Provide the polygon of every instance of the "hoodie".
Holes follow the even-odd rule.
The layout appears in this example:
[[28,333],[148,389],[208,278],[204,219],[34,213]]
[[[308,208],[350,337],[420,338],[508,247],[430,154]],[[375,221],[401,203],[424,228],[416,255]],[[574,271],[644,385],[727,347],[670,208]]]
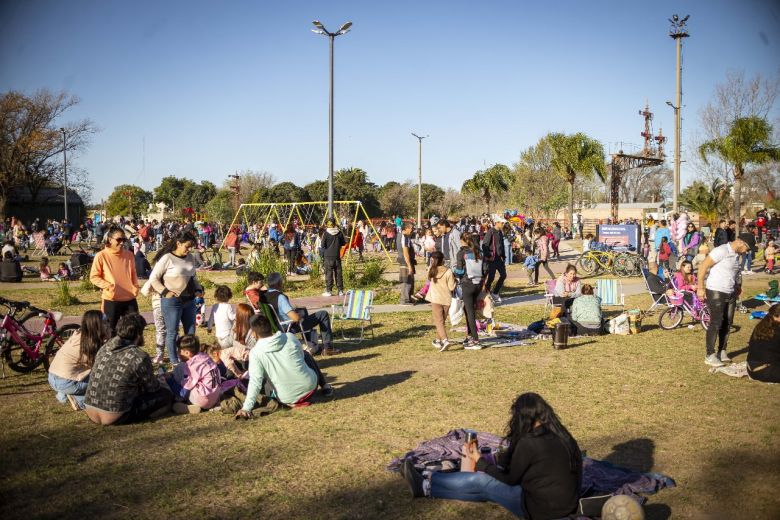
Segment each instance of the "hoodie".
[[321,252],[323,258],[334,260],[340,258],[340,250],[346,243],[344,236],[341,232],[340,228],[336,227],[328,227],[322,237]]
[[250,379],[243,410],[251,411],[263,386],[263,381],[267,377],[273,386],[278,400],[285,404],[292,404],[317,388],[317,375],[305,362],[302,348],[300,343],[293,334],[277,332],[272,336],[258,340],[249,355],[249,369]]
[[203,409],[210,409],[219,403],[221,392],[220,386],[221,379],[217,365],[214,362],[205,352],[200,352],[187,361],[184,368],[184,377],[181,384],[183,389],[187,391],[190,402],[195,405],[199,406]]

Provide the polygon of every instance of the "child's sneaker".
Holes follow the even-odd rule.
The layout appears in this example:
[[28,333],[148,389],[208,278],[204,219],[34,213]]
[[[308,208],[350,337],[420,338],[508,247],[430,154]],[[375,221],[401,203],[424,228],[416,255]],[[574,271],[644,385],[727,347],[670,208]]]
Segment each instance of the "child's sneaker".
[[201,412],[201,408],[199,406],[182,402],[175,402],[172,407],[174,413],[179,414],[197,414]]
[[432,346],[435,348],[441,348],[441,340],[437,339],[436,339],[432,341]]
[[441,341],[440,340],[439,352],[443,352],[447,350],[450,347],[451,343],[446,339]]

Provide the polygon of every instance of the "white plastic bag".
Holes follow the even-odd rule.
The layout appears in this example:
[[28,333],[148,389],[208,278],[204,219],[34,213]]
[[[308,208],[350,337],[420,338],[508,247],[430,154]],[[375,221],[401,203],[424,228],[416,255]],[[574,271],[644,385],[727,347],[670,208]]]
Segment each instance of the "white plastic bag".
[[608,331],[610,334],[627,335],[630,333],[629,317],[627,313],[623,313],[618,316],[608,321]]
[[449,309],[449,317],[451,325],[454,326],[458,325],[464,317],[464,304],[462,299],[457,297],[453,297]]

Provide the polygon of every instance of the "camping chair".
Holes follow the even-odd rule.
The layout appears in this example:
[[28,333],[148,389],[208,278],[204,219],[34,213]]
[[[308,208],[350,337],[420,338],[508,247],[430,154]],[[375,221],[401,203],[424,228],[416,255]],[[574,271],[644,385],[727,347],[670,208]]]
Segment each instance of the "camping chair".
[[[346,341],[355,341],[359,343],[365,339],[366,322],[371,333],[371,338],[374,339],[374,336],[371,317],[371,312],[374,293],[370,290],[349,290],[346,294],[342,304],[332,306],[331,321],[342,323],[341,332],[342,338]],[[349,338],[345,335],[344,322],[357,321],[360,323],[360,336],[356,338]]]
[[653,301],[652,305],[644,312],[648,313],[652,312],[655,307],[665,305],[666,301],[665,293],[667,287],[665,282],[661,278],[654,274],[650,273],[648,269],[643,267],[641,270],[646,287]]
[[554,295],[554,290],[558,280],[547,280],[544,285],[545,291],[544,298],[545,296],[545,303],[544,316],[546,320],[550,316],[550,312],[554,305],[553,301]]
[[47,252],[46,243],[43,232],[37,232],[32,234],[32,238],[33,244],[35,248],[30,256],[35,257],[39,256],[41,257],[45,256]]
[[609,306],[625,308],[625,306],[623,290],[621,281],[617,279],[596,279],[596,294],[601,300],[601,307]]

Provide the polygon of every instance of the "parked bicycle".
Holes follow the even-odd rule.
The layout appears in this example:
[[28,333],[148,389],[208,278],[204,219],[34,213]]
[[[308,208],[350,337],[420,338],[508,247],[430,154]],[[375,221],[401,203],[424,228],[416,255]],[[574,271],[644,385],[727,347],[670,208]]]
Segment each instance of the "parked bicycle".
[[687,291],[678,291],[672,282],[674,294],[671,296],[665,295],[667,306],[659,315],[659,326],[665,330],[672,330],[678,327],[681,323],[685,315],[689,315],[694,322],[698,322],[705,331],[707,330],[710,322],[710,312],[705,302],[699,299],[695,292]]
[[641,263],[639,256],[626,250],[620,251],[615,251],[621,244],[614,244],[610,245],[606,244],[594,243],[591,249],[582,253],[578,258],[576,262],[577,266],[583,273],[593,276],[606,272],[621,277],[627,277],[634,276],[640,273]]
[[[79,324],[70,324],[57,328],[57,321],[62,318],[62,314],[55,311],[46,311],[33,306],[26,302],[16,302],[0,297],[0,306],[4,306],[9,310],[3,317],[0,326],[0,357],[12,370],[22,373],[30,372],[42,364],[47,371],[50,361],[54,356],[56,352],[79,327]],[[43,318],[43,323],[39,333],[30,332],[33,325],[30,321],[35,318]],[[29,311],[21,319],[17,319],[16,315],[25,310]]]

